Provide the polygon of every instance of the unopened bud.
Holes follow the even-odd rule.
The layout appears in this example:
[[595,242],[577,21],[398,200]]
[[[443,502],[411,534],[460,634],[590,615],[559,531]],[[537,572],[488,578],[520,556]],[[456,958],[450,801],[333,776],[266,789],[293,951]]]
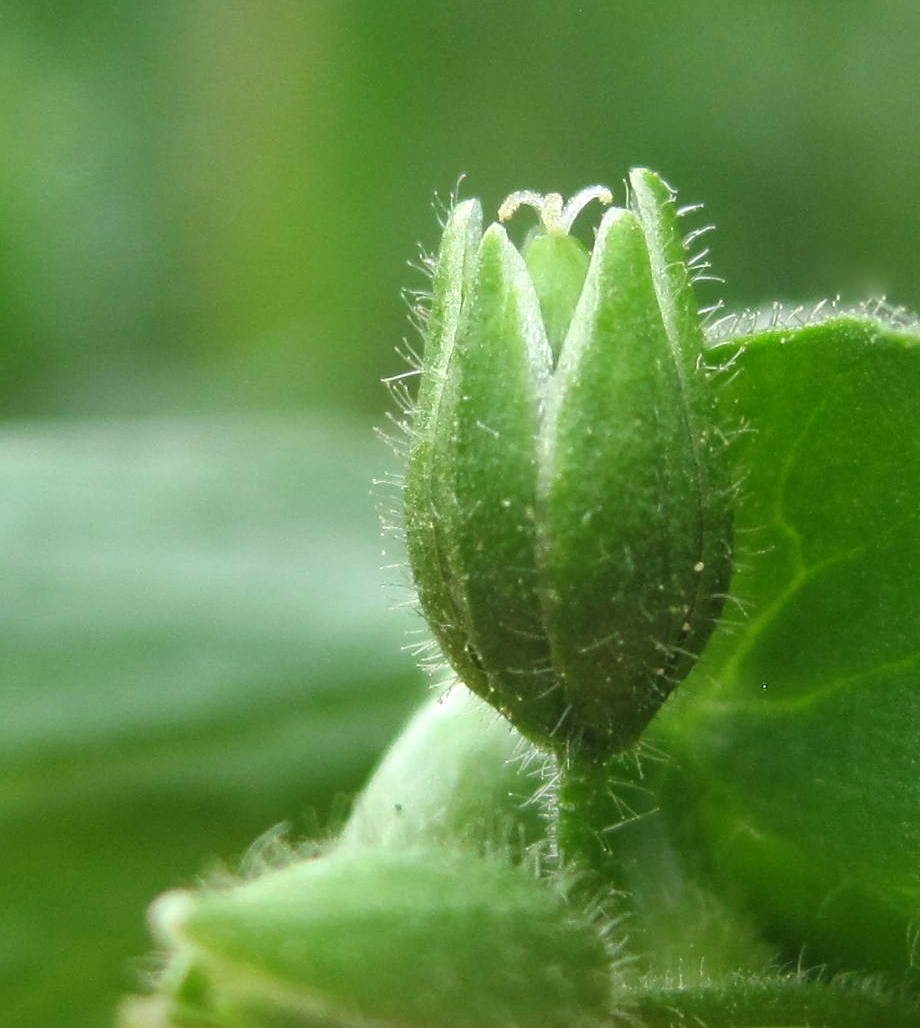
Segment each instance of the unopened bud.
[[604,213],[591,254],[568,232],[581,207],[594,197],[609,204],[610,192],[594,186],[564,204],[559,194],[515,193],[501,206],[504,219],[522,205],[537,207],[542,222],[520,252],[497,222],[481,232],[476,201],[456,206],[447,223],[437,264],[406,488],[407,543],[421,606],[448,660],[467,685],[505,714],[524,735],[553,750],[598,759],[633,744],[665,698],[693,665],[719,615],[731,567],[731,492],[697,309],[671,188],[649,171],[631,173],[629,205]]
[[125,1027],[200,1025],[208,1028],[302,1026],[409,1028],[504,1028],[513,1024],[573,1028],[606,1023],[610,1013],[611,983],[608,948],[595,925],[568,910],[561,896],[529,873],[495,861],[437,850],[394,851],[375,849],[364,852],[340,852],[267,872],[255,880],[219,889],[168,893],[157,901],[151,912],[152,927],[172,957],[159,983],[160,997],[126,1004],[121,1020]]

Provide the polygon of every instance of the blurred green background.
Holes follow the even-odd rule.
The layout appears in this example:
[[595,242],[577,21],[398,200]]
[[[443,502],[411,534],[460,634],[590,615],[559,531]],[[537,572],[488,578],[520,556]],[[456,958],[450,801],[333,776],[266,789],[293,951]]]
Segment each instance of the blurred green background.
[[425,285],[406,262],[438,239],[430,199],[449,196],[456,180],[493,209],[512,188],[570,191],[594,181],[617,187],[629,165],[649,164],[680,188],[683,202],[707,201],[699,223],[715,222],[715,269],[728,283],[704,288],[706,303],[723,296],[730,306],[875,294],[920,308],[918,62],[920,7],[910,1],[613,3],[300,0],[130,3],[24,0],[0,4],[0,411],[0,525],[4,531],[0,647],[0,1020],[25,1027],[106,1025],[116,996],[141,980],[145,904],[160,889],[190,882],[217,859],[233,864],[253,836],[286,818],[297,834],[326,823],[337,796],[351,794],[423,688],[400,644],[414,623],[387,610],[406,590],[381,587],[379,542],[368,481],[394,462],[370,434],[388,402],[378,379],[403,369],[392,349],[408,331],[400,289]]

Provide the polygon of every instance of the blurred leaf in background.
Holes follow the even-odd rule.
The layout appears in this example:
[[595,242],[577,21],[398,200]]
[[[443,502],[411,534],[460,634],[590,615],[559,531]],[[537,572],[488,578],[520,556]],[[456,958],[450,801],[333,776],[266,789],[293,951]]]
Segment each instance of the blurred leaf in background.
[[0,1007],[3,1023],[40,1026],[106,1024],[117,995],[137,983],[130,959],[145,953],[144,911],[152,895],[194,877],[218,856],[235,862],[251,840],[282,819],[299,835],[325,825],[336,793],[356,791],[374,758],[425,691],[409,657],[400,651],[408,619],[387,613],[367,484],[379,450],[350,426],[268,416],[245,419],[168,419],[76,425],[10,426],[0,431],[3,535],[0,664],[0,900],[4,929],[0,952]]
[[438,235],[426,199],[468,172],[470,191],[496,204],[514,188],[573,190],[595,180],[617,187],[628,166],[659,168],[689,200],[708,200],[707,217],[718,225],[716,270],[728,278],[725,297],[733,305],[882,291],[898,302],[920,307],[920,206],[909,203],[920,151],[915,111],[920,7],[908,0],[879,4],[816,0],[747,3],[701,0],[692,4],[538,0],[492,3],[319,0],[129,3],[76,0],[68,3],[7,3],[0,52],[0,125],[5,145],[0,174],[0,397],[7,414],[325,405],[376,413],[381,403],[376,379],[395,370],[391,347],[406,331],[398,289],[415,283],[404,262]]
[[2,819],[0,1011],[23,1028],[107,1024],[111,997],[132,985],[127,958],[145,948],[141,910],[158,890],[187,882],[213,858],[234,859],[249,839],[282,818],[325,817],[333,792],[352,789],[420,690],[375,573],[379,550],[366,482],[388,462],[365,428],[385,405],[378,378],[403,370],[392,349],[407,332],[399,288],[425,285],[404,263],[438,236],[428,197],[448,194],[462,171],[490,205],[516,187],[569,191],[598,180],[617,189],[629,165],[655,166],[717,225],[715,270],[729,279],[703,295],[733,305],[886,292],[894,301],[920,308],[920,207],[911,201],[920,152],[916,112],[920,7],[908,0],[879,4],[823,0],[652,2],[285,0],[164,0],[156,4],[87,0],[0,4],[0,412],[0,517],[4,588],[0,602],[0,815]]

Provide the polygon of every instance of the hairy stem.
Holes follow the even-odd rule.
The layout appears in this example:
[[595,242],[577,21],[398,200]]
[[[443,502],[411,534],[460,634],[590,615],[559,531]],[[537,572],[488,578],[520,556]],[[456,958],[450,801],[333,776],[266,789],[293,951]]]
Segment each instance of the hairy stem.
[[613,851],[611,835],[626,815],[623,803],[609,783],[614,775],[611,765],[620,759],[615,757],[605,761],[569,757],[559,762],[559,780],[556,819],[556,842],[560,864],[578,875],[577,891],[580,896],[602,902],[606,906],[625,886]]

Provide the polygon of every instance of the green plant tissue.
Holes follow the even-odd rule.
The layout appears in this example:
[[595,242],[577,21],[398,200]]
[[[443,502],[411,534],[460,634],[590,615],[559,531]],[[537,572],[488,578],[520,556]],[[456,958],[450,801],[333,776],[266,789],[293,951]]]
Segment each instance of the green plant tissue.
[[218,858],[234,864],[250,840],[283,819],[300,833],[326,820],[336,792],[353,792],[424,689],[411,659],[401,652],[408,621],[386,609],[406,594],[381,588],[379,539],[369,481],[386,457],[367,429],[349,424],[274,417],[207,420],[191,418],[8,426],[0,431],[2,597],[0,601],[0,903],[4,924],[0,950],[0,1009],[4,1022],[26,1028],[79,1028],[108,1023],[118,994],[137,987],[143,968],[130,962],[147,950],[142,915],[153,894],[194,878]]

